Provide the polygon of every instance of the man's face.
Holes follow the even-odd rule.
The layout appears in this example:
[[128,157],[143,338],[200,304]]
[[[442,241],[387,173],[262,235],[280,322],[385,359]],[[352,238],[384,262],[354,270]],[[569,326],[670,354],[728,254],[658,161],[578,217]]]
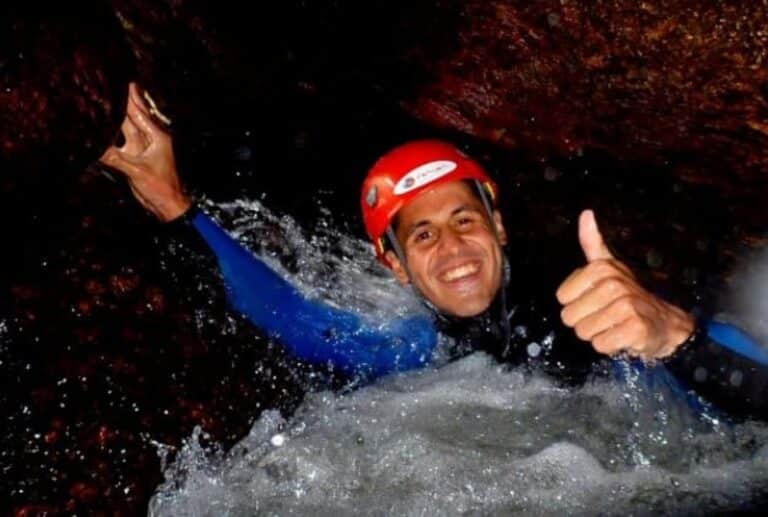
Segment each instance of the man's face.
[[503,269],[502,251],[491,224],[495,226],[503,245],[507,241],[500,215],[494,211],[493,224],[488,220],[484,206],[468,184],[462,181],[455,181],[437,186],[423,193],[399,211],[396,233],[406,257],[408,272],[393,251],[387,252],[386,257],[399,281],[405,285],[412,281],[419,292],[443,312],[462,317],[475,316],[488,308],[502,283]]

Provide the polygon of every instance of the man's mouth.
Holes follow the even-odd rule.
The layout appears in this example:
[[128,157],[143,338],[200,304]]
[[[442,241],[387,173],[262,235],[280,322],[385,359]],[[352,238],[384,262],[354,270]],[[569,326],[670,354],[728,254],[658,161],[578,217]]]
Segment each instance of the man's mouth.
[[469,262],[471,263],[466,263],[454,268],[449,269],[440,274],[439,279],[444,282],[453,282],[473,275],[479,271],[479,264],[475,262]]

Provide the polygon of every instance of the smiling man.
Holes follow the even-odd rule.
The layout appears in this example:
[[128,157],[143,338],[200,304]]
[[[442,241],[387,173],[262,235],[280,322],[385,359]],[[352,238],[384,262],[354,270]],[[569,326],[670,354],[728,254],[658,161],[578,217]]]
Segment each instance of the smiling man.
[[461,317],[473,316],[487,309],[501,286],[503,273],[503,257],[500,245],[506,245],[506,238],[499,214],[495,212],[490,221],[477,194],[472,192],[473,187],[463,181],[454,181],[436,187],[410,202],[399,211],[394,227],[396,239],[406,251],[402,258],[392,251],[387,252],[386,259],[399,281],[404,284],[412,282],[419,293],[442,311]]
[[[564,281],[556,293],[539,293],[533,297],[520,292],[512,277],[504,249],[508,239],[495,204],[500,196],[496,185],[480,164],[446,142],[431,140],[411,141],[391,151],[375,162],[363,184],[361,202],[364,222],[378,257],[404,286],[411,286],[431,310],[431,317],[416,315],[381,324],[308,298],[234,240],[189,200],[179,180],[169,135],[154,122],[135,86],[131,86],[124,128],[125,146],[109,148],[101,160],[125,174],[138,201],[163,221],[190,226],[201,235],[216,256],[232,305],[302,360],[334,366],[351,377],[368,380],[391,373],[421,367],[441,356],[457,357],[481,348],[508,362],[551,374],[568,383],[579,382],[596,371],[595,365],[610,365],[610,357],[622,352],[646,362],[664,362],[679,380],[733,413],[765,417],[766,405],[764,393],[768,385],[768,353],[737,328],[714,322],[696,323],[691,315],[643,289],[627,266],[614,258],[605,244],[592,212],[584,210],[579,219],[579,240],[587,261]],[[554,299],[555,294],[562,307],[559,317],[569,330],[558,324],[535,298]],[[439,348],[439,335],[451,338]],[[575,336],[592,345],[585,347]]]

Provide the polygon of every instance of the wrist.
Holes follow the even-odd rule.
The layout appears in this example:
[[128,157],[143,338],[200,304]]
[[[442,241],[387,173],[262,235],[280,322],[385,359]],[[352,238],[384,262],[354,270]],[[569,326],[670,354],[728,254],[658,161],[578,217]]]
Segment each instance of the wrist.
[[182,232],[187,231],[186,229],[191,228],[195,225],[193,223],[195,218],[201,211],[197,203],[193,201],[187,210],[176,218],[163,223],[163,228],[172,233],[177,232]]
[[675,315],[674,321],[671,324],[671,330],[666,345],[660,349],[656,356],[656,359],[667,359],[673,355],[682,347],[689,342],[696,332],[697,328],[695,318],[690,314],[678,309],[676,310],[680,313]]
[[162,222],[167,223],[171,222],[182,217],[190,210],[193,205],[191,198],[185,194],[182,194],[170,201],[163,209],[159,216]]

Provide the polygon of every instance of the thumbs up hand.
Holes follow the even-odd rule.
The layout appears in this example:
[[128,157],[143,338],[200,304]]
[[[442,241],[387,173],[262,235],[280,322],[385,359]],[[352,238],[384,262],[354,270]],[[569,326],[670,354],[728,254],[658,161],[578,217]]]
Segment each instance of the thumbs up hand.
[[561,284],[556,293],[557,299],[564,307],[560,314],[564,324],[573,328],[579,338],[590,342],[598,352],[612,356],[622,351],[645,360],[659,359],[671,355],[694,331],[694,321],[691,315],[653,295],[642,287],[627,266],[615,258],[605,244],[592,211],[586,210],[581,213],[579,220],[579,240],[587,261],[586,266],[577,269]]

